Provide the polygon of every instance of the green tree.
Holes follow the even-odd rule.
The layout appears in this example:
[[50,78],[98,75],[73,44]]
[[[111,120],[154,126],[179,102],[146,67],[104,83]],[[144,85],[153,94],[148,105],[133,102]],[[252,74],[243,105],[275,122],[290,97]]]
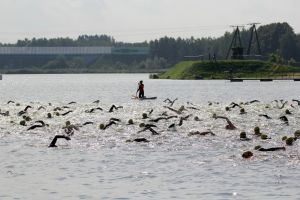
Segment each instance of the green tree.
[[291,32],[284,34],[280,39],[279,44],[280,42],[280,52],[283,57],[288,60],[289,59],[298,57],[297,56],[297,44],[296,35],[293,33],[289,33]]

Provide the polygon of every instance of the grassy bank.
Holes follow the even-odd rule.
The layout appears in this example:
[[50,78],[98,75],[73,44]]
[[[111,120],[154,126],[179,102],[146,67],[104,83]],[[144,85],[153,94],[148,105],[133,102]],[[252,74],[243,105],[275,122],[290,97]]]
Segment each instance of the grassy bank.
[[203,61],[184,61],[177,64],[171,68],[167,71],[159,75],[159,79],[184,79],[188,80],[199,79],[217,79],[240,78],[270,78],[291,77],[295,76],[299,77],[300,73],[300,67],[294,67],[285,65],[281,65],[269,62],[262,61],[246,60],[222,60],[217,62]]

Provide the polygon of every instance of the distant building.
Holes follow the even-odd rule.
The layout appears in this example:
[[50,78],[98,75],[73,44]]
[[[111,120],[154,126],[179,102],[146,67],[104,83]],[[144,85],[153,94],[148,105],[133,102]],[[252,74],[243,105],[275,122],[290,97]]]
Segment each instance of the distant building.
[[65,58],[66,60],[79,59],[86,65],[89,65],[93,63],[98,59],[103,60],[100,62],[106,63],[117,62],[124,63],[139,62],[144,59],[148,57],[150,51],[148,47],[119,47],[99,46],[77,47],[14,47],[0,46],[0,68],[5,69],[33,67],[39,67],[44,65],[53,60]]
[[112,54],[119,55],[145,55],[149,54],[149,48],[147,47],[0,47],[0,56],[19,55],[27,56],[42,55],[67,55],[108,55]]

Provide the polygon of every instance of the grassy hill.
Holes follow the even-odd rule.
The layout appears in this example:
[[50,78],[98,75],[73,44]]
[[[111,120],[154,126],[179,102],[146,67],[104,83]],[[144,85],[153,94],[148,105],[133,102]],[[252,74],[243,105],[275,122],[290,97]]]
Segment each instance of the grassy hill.
[[167,71],[159,75],[159,79],[184,79],[188,80],[197,79],[217,79],[240,78],[275,78],[291,76],[300,76],[300,67],[296,67],[284,65],[281,65],[269,62],[262,61],[246,60],[222,60],[217,62],[207,61],[184,61],[177,64],[171,68]]

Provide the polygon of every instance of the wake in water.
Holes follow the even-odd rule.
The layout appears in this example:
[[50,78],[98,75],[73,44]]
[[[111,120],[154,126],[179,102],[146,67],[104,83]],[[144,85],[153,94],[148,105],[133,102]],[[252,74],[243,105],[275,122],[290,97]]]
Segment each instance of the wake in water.
[[200,149],[208,145],[213,148],[224,148],[227,153],[239,151],[243,158],[249,158],[260,152],[281,151],[287,150],[291,153],[298,149],[292,147],[300,136],[299,125],[299,111],[300,101],[295,99],[291,101],[277,100],[267,103],[262,103],[257,100],[237,103],[233,102],[226,105],[216,102],[209,102],[205,104],[181,103],[176,100],[167,99],[162,102],[149,103],[141,102],[123,105],[114,105],[101,104],[99,100],[89,104],[78,104],[74,101],[66,104],[55,105],[51,103],[45,104],[37,103],[22,104],[10,101],[0,106],[2,137],[34,137],[40,141],[35,140],[37,146],[62,147],[75,148],[81,146],[105,147],[107,144],[117,146],[128,145],[132,143],[144,143],[148,145],[164,145],[173,150],[194,145]]

